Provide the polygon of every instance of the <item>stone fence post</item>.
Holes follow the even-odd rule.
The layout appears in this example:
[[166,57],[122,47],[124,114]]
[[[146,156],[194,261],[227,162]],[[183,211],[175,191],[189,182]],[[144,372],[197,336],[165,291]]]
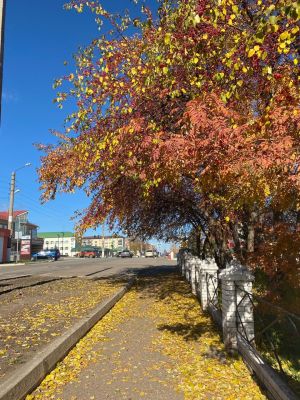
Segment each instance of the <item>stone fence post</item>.
[[180,268],[182,276],[186,277],[187,270],[189,266],[189,260],[192,256],[191,254],[185,251],[186,252],[179,252],[178,256],[177,257],[177,261],[178,265]]
[[202,260],[201,259],[197,257],[193,257],[190,261],[190,274],[189,281],[192,289],[192,293],[195,295],[197,295],[197,288],[199,280],[199,272],[201,268],[202,262]]
[[186,259],[185,268],[185,277],[187,281],[191,283],[192,279],[192,275],[194,268],[197,257],[194,256],[190,254],[188,254]]
[[219,277],[222,283],[222,318],[223,338],[226,349],[234,353],[238,348],[237,340],[238,332],[250,341],[254,338],[254,320],[252,304],[249,297],[245,292],[245,291],[252,295],[252,283],[254,280],[254,276],[244,267],[238,261],[234,261],[229,264],[229,266],[220,273]]
[[218,284],[218,267],[213,259],[208,259],[206,260],[201,260],[201,263],[199,267],[198,274],[199,280],[196,288],[197,294],[200,300],[201,306],[204,311],[208,310],[209,299],[213,299],[215,290]]

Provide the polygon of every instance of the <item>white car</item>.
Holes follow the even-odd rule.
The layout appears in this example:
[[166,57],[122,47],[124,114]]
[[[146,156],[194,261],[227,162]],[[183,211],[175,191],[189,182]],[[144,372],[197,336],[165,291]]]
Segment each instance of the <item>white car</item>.
[[145,253],[145,257],[148,258],[153,258],[157,257],[157,252],[152,250],[147,250]]

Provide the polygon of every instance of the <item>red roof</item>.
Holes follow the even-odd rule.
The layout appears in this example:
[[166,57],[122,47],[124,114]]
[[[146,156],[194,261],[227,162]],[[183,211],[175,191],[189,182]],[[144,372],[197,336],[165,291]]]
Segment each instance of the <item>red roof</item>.
[[[26,210],[17,210],[13,212],[13,217],[16,218],[16,217],[29,212]],[[8,211],[0,211],[0,219],[4,220],[8,220]]]

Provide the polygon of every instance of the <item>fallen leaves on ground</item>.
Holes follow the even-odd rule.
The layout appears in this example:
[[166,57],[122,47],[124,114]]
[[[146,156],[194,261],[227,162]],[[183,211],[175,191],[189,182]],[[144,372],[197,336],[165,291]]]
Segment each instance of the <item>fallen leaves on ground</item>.
[[102,301],[114,293],[117,289],[119,285],[103,281],[94,282],[90,280],[82,279],[64,279],[66,280],[57,281],[34,287],[28,288],[1,296],[0,311],[0,376],[3,377],[6,373],[14,368],[18,364],[23,363],[35,354],[42,346],[54,339],[71,326],[77,320],[85,315],[94,308]]
[[140,283],[150,293],[157,293],[159,301],[154,302],[153,306],[149,311],[151,317],[155,322],[161,334],[154,340],[154,344],[160,348],[162,352],[170,357],[176,364],[181,380],[178,384],[178,388],[183,391],[186,400],[204,399],[227,400],[247,399],[251,400],[266,399],[251,376],[249,371],[241,359],[235,359],[226,354],[220,335],[209,316],[203,313],[196,298],[191,294],[189,286],[179,278],[169,277],[160,282],[150,279]]
[[[116,385],[130,381],[132,398],[141,398],[149,395],[143,386],[145,379],[155,379],[163,385],[169,387],[171,393],[174,389],[183,394],[185,400],[207,399],[220,400],[233,400],[242,399],[261,400],[265,397],[241,359],[231,358],[226,354],[218,331],[213,324],[209,316],[203,313],[196,298],[191,294],[189,286],[176,275],[167,276],[143,277],[138,280],[137,287],[131,290],[77,345],[61,363],[47,376],[38,389],[28,396],[26,400],[58,399],[62,400],[64,388],[68,383],[81,380],[88,366],[99,377],[112,376],[105,384],[112,385],[112,396],[116,395]],[[133,359],[120,360],[120,355],[129,339],[124,326],[138,318],[145,319],[155,327],[154,332],[151,336],[152,343],[149,350],[161,354],[161,362],[158,360],[156,365],[149,365],[145,368]],[[116,368],[108,370],[108,359],[102,356],[104,351],[109,354],[110,362],[116,363]],[[115,330],[126,339],[115,343],[113,339]],[[101,371],[95,369],[101,361]],[[152,374],[157,369],[158,376]],[[139,333],[143,338],[143,329]],[[105,346],[98,346],[105,341]],[[139,349],[144,345],[139,342]]]
[[94,327],[70,352],[64,360],[57,365],[56,369],[51,372],[43,381],[39,387],[31,394],[26,397],[26,400],[42,400],[56,398],[55,396],[59,395],[62,390],[64,385],[77,379],[81,371],[89,364],[96,361],[99,355],[94,349],[95,345],[100,341],[108,341],[107,332],[111,331],[121,324],[124,320],[132,315],[134,304],[136,300],[136,294],[133,292],[129,292],[120,302],[116,304],[112,312],[105,315],[101,321],[97,323]]

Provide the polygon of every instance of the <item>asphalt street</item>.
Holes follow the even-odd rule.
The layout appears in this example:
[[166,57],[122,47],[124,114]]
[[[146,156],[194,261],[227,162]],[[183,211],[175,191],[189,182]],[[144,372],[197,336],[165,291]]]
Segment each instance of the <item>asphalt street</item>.
[[107,258],[103,259],[99,258],[93,259],[83,259],[71,258],[61,259],[57,261],[44,261],[31,263],[24,265],[16,265],[14,264],[2,266],[0,264],[0,280],[11,278],[15,278],[26,275],[34,275],[54,277],[85,277],[98,278],[111,277],[116,275],[129,274],[135,274],[138,270],[156,266],[171,265],[176,265],[176,261],[171,261],[165,258],[161,257],[156,259],[150,258]]

